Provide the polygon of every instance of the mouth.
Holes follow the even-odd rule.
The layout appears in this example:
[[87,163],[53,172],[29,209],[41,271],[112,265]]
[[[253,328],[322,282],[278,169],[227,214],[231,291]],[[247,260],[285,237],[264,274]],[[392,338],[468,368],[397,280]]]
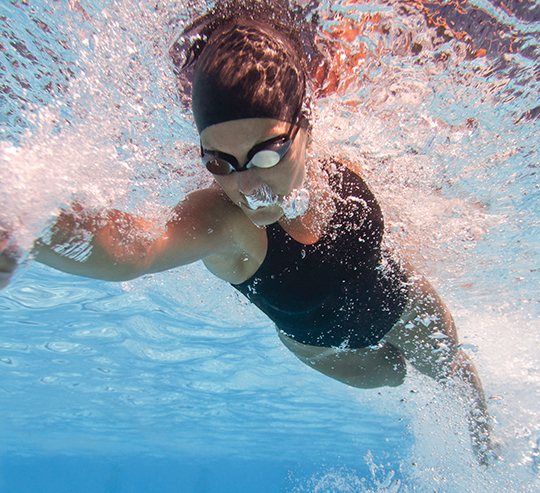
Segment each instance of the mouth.
[[240,202],[240,203],[242,207],[251,211],[258,211],[266,208],[267,206],[262,205],[260,206],[252,206],[250,205],[246,202]]
[[242,193],[244,200],[239,202],[239,205],[244,207],[252,211],[257,211],[278,205],[288,219],[293,219],[303,214],[308,209],[310,201],[310,194],[308,190],[304,188],[296,189],[286,196],[281,198],[273,192],[266,184],[247,195]]
[[249,194],[243,194],[244,200],[240,202],[247,208],[254,211],[273,206],[278,204],[278,198],[267,185],[264,185]]

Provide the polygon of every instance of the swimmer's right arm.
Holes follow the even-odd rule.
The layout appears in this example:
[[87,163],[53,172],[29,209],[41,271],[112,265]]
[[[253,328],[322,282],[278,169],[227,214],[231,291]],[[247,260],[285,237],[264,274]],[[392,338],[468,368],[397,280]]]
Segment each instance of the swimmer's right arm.
[[[35,243],[36,260],[59,270],[77,275],[111,281],[124,281],[197,261],[233,245],[233,236],[226,213],[235,208],[218,189],[212,188],[193,192],[174,209],[172,219],[161,229],[155,223],[115,210],[95,216],[87,216],[81,209],[61,214],[51,230],[51,235]],[[85,235],[91,235],[91,239],[85,243]]]
[[[229,217],[237,215],[236,209],[243,215],[218,189],[210,188],[192,193],[175,208],[172,219],[161,229],[152,222],[115,210],[95,214],[87,214],[80,205],[74,205],[71,210],[62,212],[47,234],[35,242],[34,252],[36,260],[61,271],[81,276],[111,281],[123,281],[194,262],[227,249],[234,249],[234,221]],[[0,255],[0,272],[5,273],[5,285],[16,266],[15,261]]]
[[8,239],[4,233],[0,232],[0,291],[7,286],[10,280],[13,273],[17,266],[17,263],[14,255],[10,254],[8,250]]

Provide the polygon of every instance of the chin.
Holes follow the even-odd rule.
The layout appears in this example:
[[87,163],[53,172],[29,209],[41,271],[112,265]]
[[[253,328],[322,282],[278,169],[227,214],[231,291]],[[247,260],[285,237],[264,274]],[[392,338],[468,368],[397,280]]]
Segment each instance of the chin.
[[243,211],[250,220],[257,226],[263,227],[274,223],[280,219],[283,215],[283,212],[280,206],[275,205],[270,207],[264,207],[256,210],[252,210],[246,207],[242,207]]

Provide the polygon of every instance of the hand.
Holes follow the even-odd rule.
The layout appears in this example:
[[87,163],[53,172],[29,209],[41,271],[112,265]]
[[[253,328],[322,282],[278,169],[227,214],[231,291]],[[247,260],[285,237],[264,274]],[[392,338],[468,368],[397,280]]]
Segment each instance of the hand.
[[[500,443],[492,437],[492,432],[487,411],[482,411],[478,412],[473,410],[469,419],[469,427],[471,438],[472,447],[478,462],[480,465],[488,467],[496,463],[499,459]],[[470,422],[474,420],[474,424]]]
[[0,290],[4,289],[8,285],[12,275],[17,266],[16,255],[16,250],[9,243],[8,235],[0,231]]

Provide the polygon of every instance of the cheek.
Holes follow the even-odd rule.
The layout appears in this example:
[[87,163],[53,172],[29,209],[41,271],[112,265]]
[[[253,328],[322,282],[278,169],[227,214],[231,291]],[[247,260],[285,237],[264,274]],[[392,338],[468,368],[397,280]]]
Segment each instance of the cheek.
[[[302,183],[304,179],[306,171],[307,144],[308,136],[303,134],[298,144],[294,149],[294,151],[291,156],[291,160],[293,163],[293,171],[298,178],[299,175]],[[301,185],[301,183],[298,183],[294,186],[297,187]]]
[[292,154],[287,161],[283,162],[283,165],[281,174],[283,186],[287,189],[285,193],[290,193],[293,189],[301,187],[305,178],[305,151],[298,149]]
[[296,165],[297,176],[300,176],[301,183],[300,183],[295,186],[300,186],[304,181],[306,174],[306,161],[307,151],[306,147],[301,147],[303,148],[299,149],[295,160],[297,164]]
[[233,173],[231,175],[223,176],[219,176],[221,177],[215,176],[214,178],[216,182],[233,202],[238,202],[239,193],[238,188],[238,182]]

